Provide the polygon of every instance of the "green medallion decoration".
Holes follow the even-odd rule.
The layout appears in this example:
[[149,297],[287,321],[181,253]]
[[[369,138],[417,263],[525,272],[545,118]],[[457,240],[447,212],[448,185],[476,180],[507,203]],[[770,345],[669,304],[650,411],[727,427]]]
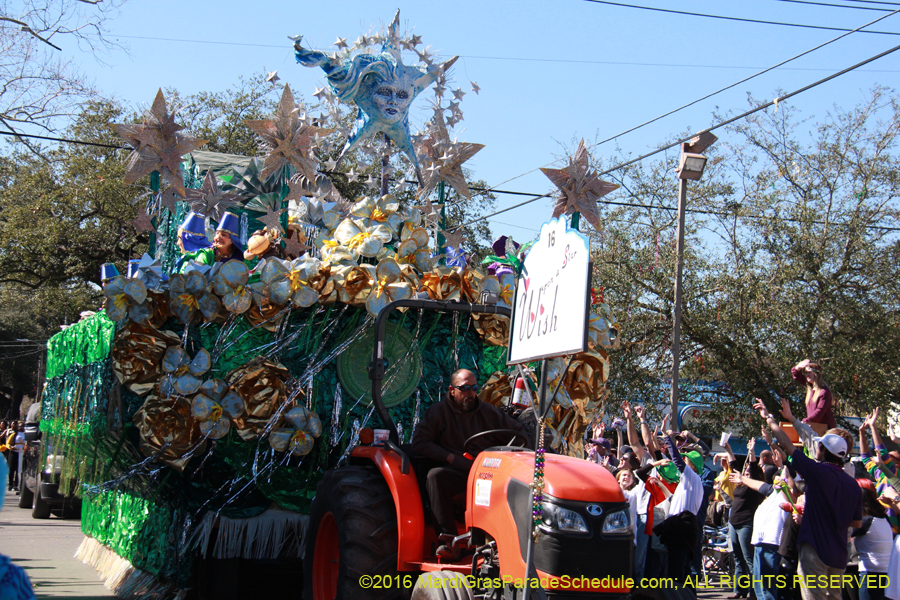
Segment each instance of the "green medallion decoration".
[[[386,323],[384,354],[388,364],[382,389],[384,405],[390,407],[398,404],[414,393],[422,374],[422,359],[419,348],[414,337],[405,329],[393,323]],[[367,368],[371,360],[374,337],[374,328],[370,328],[366,333],[352,343],[337,359],[337,371],[340,382],[353,402],[360,398],[364,404],[372,404],[372,383],[369,377]]]

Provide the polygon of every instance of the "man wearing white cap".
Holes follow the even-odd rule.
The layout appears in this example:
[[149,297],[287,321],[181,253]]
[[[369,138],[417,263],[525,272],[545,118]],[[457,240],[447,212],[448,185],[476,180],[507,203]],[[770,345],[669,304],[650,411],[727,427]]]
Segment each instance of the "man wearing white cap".
[[[792,466],[806,480],[806,503],[797,540],[799,551],[798,575],[800,579],[801,593],[804,600],[839,600],[841,596],[841,582],[839,576],[846,570],[848,534],[849,527],[860,527],[862,523],[862,496],[857,482],[841,469],[848,450],[846,441],[839,435],[827,434],[816,439],[816,460],[807,457],[801,449],[795,449],[791,457]],[[760,400],[756,399],[753,406],[765,420],[779,444],[784,448],[792,448],[792,442]]]

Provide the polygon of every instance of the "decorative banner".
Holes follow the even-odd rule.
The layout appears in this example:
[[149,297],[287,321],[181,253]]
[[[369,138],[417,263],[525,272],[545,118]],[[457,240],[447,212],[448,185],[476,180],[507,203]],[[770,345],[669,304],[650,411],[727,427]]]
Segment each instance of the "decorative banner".
[[523,271],[518,280],[510,330],[508,364],[516,364],[546,358],[581,352],[587,349],[587,316],[589,308],[590,253],[588,239],[577,231],[568,228],[565,219],[554,219],[542,225],[540,236],[525,258]]

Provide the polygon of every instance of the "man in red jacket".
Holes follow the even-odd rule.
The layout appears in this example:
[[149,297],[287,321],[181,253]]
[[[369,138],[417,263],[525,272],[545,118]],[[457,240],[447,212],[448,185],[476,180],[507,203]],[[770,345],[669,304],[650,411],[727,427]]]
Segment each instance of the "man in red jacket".
[[[440,465],[428,471],[426,487],[433,512],[441,532],[455,536],[458,534],[453,514],[453,496],[465,491],[468,474],[473,462],[464,456],[464,443],[473,435],[486,431],[498,429],[510,429],[525,434],[525,427],[494,406],[483,403],[477,397],[478,386],[475,374],[464,368],[453,373],[446,397],[428,409],[416,429],[412,441],[412,450],[418,456],[430,459]],[[459,555],[457,549],[443,545],[438,548],[437,556],[454,561]]]

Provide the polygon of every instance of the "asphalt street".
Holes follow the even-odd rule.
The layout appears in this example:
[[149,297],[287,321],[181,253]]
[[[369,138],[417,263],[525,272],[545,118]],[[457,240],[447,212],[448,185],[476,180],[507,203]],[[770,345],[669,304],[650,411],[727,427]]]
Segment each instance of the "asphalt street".
[[[117,597],[105,587],[94,569],[73,557],[83,539],[79,519],[63,519],[55,515],[46,520],[34,520],[30,510],[17,508],[18,496],[13,492],[6,492],[5,503],[0,512],[0,553],[10,556],[13,562],[25,569],[33,585],[38,598],[61,598],[87,600]],[[731,591],[719,588],[700,588],[697,595],[698,600],[721,600]]]
[[79,519],[63,519],[54,515],[46,520],[34,520],[30,510],[17,508],[18,496],[13,492],[6,492],[5,502],[0,512],[0,552],[9,556],[15,564],[25,569],[33,585],[38,598],[62,598],[86,600],[116,597],[113,593],[106,589],[93,568],[80,562],[73,555],[83,539]]

